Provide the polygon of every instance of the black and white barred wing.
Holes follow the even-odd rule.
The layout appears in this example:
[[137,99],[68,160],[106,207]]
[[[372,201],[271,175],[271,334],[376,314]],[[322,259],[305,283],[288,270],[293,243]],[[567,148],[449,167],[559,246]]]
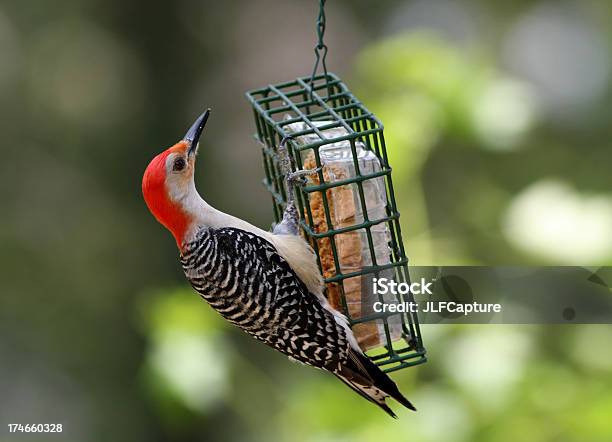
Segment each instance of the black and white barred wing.
[[181,260],[186,275],[193,286],[210,305],[229,321],[237,325],[248,333],[297,361],[330,371],[360,395],[379,406],[389,414],[395,416],[385,402],[390,395],[408,408],[415,409],[399,391],[391,379],[383,373],[362,353],[342,316],[332,310],[325,302],[309,291],[288,263],[266,239],[249,232],[234,228],[203,228],[198,233],[195,240],[184,248]]
[[234,228],[203,228],[196,236],[195,240],[186,247],[181,258],[185,274],[195,289],[223,316],[255,337],[300,362],[334,371],[347,357],[349,350],[349,342],[346,329],[316,295],[311,294],[284,258],[280,256],[274,246],[263,238],[249,232]]

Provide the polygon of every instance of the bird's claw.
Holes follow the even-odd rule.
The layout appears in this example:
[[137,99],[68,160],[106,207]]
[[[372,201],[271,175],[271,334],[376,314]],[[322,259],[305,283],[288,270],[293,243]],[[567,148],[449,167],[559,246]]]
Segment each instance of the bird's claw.
[[322,166],[317,168],[313,169],[298,170],[294,172],[291,172],[286,175],[286,180],[289,186],[295,186],[293,185],[302,186],[306,185],[308,181],[306,177],[318,174],[318,172],[322,170]]

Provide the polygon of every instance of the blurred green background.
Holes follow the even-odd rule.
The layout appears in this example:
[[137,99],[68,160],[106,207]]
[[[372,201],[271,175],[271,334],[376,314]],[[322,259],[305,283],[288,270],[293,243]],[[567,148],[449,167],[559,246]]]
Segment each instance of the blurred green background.
[[[141,197],[140,182],[145,166],[155,154],[176,142],[205,106],[215,109],[200,149],[197,183],[202,195],[214,206],[267,228],[273,219],[269,197],[259,182],[263,175],[245,90],[311,73],[317,4],[306,0],[130,2],[116,0],[0,1],[0,132],[2,136],[0,246],[0,440],[45,440],[46,436],[8,435],[7,423],[63,423],[65,432],[52,440],[75,441],[550,441],[612,441],[612,328],[608,326],[423,326],[430,362],[392,375],[420,411],[414,414],[393,405],[401,418],[396,422],[324,373],[295,364],[222,322],[189,288],[182,275],[173,238],[150,216]],[[328,5],[328,64],[385,123],[407,250],[414,264],[461,264],[608,265],[612,262],[612,86],[612,3],[604,1],[472,0],[403,1],[329,0]]]

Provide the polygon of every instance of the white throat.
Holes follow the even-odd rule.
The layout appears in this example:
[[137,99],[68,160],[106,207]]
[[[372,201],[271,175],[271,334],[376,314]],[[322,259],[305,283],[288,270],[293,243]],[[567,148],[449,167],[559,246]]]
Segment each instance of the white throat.
[[241,219],[225,213],[213,207],[204,200],[199,194],[195,188],[193,181],[190,184],[190,188],[186,196],[180,200],[183,208],[191,217],[193,221],[192,225],[186,234],[186,241],[191,240],[200,227],[209,227],[216,228],[229,227],[241,229],[258,235],[267,238],[272,234],[249,223]]

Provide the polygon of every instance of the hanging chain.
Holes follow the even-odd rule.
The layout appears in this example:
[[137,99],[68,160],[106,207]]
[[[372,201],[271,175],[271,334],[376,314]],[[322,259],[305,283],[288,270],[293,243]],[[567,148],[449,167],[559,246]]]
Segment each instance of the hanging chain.
[[318,42],[314,49],[315,55],[315,62],[312,74],[310,80],[310,100],[313,101],[314,85],[314,80],[320,63],[321,64],[325,78],[328,95],[328,98],[331,94],[328,72],[327,73],[326,59],[328,48],[324,41],[324,36],[326,28],[326,20],[324,7],[327,0],[320,0],[319,14],[317,20],[317,32]]

